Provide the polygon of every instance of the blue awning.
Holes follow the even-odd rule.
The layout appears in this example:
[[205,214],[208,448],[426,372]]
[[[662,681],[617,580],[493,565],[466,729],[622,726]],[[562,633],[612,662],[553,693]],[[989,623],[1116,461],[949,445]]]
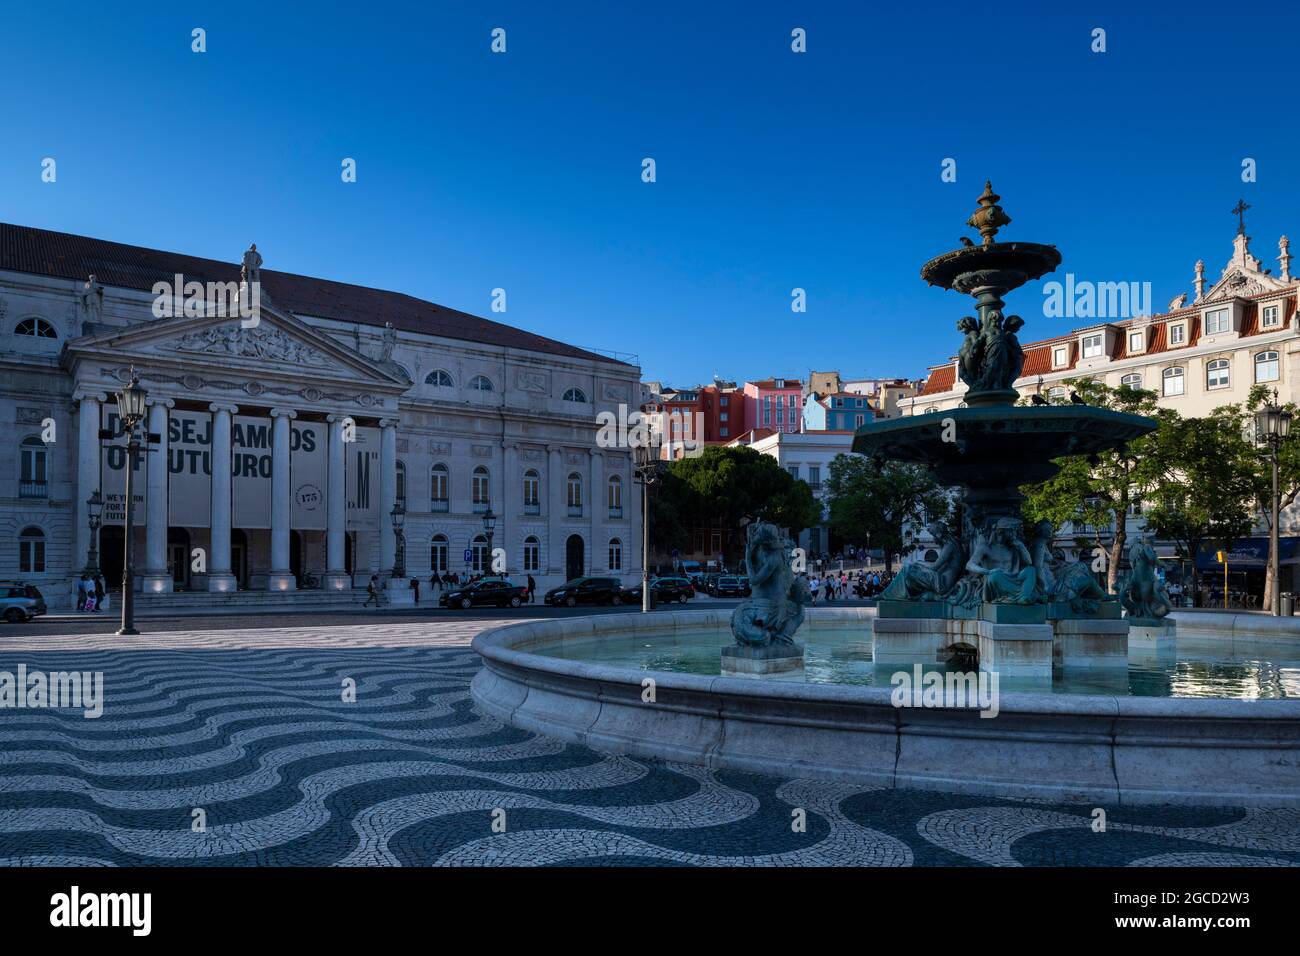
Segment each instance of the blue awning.
[[[1227,564],[1229,570],[1265,569],[1269,559],[1269,537],[1238,538],[1229,551]],[[1211,544],[1203,544],[1197,556],[1197,567],[1200,571],[1222,569],[1222,565],[1216,559],[1217,546]],[[1282,563],[1296,559],[1300,537],[1284,536],[1279,539],[1279,558]]]

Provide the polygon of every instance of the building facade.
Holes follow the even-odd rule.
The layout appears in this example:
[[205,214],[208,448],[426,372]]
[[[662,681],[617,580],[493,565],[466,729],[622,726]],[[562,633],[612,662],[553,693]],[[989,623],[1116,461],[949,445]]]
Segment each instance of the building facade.
[[743,389],[747,429],[762,429],[771,428],[782,432],[796,433],[801,430],[803,396],[803,383],[797,379],[774,378],[745,383]]
[[[641,398],[638,367],[397,293],[262,269],[255,246],[239,265],[24,227],[0,224],[0,439],[14,451],[13,466],[0,475],[0,577],[35,583],[49,594],[72,593],[91,544],[87,501],[97,489],[106,501],[98,541],[101,566],[110,589],[121,581],[126,456],[114,396],[135,373],[149,394],[147,428],[156,438],[134,468],[137,582],[144,592],[256,590],[279,593],[308,588],[343,590],[392,573],[400,545],[391,514],[397,504],[405,519],[400,547],[406,574],[427,580],[432,571],[491,571],[484,512],[497,516],[491,541],[516,579],[531,573],[543,587],[584,573],[608,573],[630,581],[640,578],[640,514],[629,450],[597,447],[597,414]],[[257,320],[213,315],[211,288],[251,283],[262,291]],[[161,288],[171,285],[176,309],[159,308]]]

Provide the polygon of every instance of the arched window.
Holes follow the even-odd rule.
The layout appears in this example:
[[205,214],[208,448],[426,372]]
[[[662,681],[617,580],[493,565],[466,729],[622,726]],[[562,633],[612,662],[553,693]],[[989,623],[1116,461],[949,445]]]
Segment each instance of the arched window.
[[622,545],[620,539],[614,538],[609,541],[608,550],[608,569],[611,571],[622,571]]
[[440,369],[435,369],[425,378],[425,384],[439,388],[450,388],[454,387],[454,382],[451,375],[447,371]]
[[568,402],[581,403],[587,403],[587,397],[581,389],[574,387],[565,391],[563,395],[563,400]]
[[610,519],[623,517],[622,502],[622,478],[616,475],[609,478],[607,489],[608,509]]
[[486,535],[479,534],[474,537],[471,547],[472,558],[471,569],[474,573],[483,573],[490,568],[490,557]]
[[26,498],[48,498],[48,450],[44,442],[37,436],[29,436],[24,438],[20,446],[20,475],[19,496]]
[[1141,373],[1131,373],[1122,376],[1120,385],[1135,389],[1142,389],[1143,377]]
[[433,466],[431,470],[431,512],[447,512],[449,508],[449,489],[448,470],[446,465],[439,463]]
[[437,534],[431,539],[431,570],[442,575],[448,571],[448,540],[445,535]]
[[1255,382],[1259,383],[1278,380],[1279,372],[1278,351],[1264,351],[1256,354],[1254,359],[1255,377]]
[[490,502],[490,477],[488,469],[483,466],[476,466],[472,473],[472,497],[473,509],[475,513],[482,513],[488,510]]
[[1177,396],[1185,393],[1185,376],[1183,367],[1173,367],[1162,370],[1162,393],[1166,396]]
[[403,366],[397,363],[393,363],[397,370],[401,373],[401,377],[408,383],[413,383],[413,378],[409,371]]
[[397,503],[401,505],[403,511],[407,510],[407,476],[405,463],[397,460],[396,465],[395,479],[396,489],[395,497]]
[[1206,389],[1218,389],[1230,387],[1230,362],[1224,358],[1208,362],[1206,368]]
[[536,470],[528,469],[523,476],[523,501],[525,514],[530,515],[540,514],[540,476]]
[[57,333],[51,323],[39,318],[27,318],[17,323],[14,329],[14,335],[28,336],[42,338],[57,339]]
[[486,376],[478,375],[472,378],[469,384],[471,390],[482,392],[493,392],[494,388],[493,384]]
[[574,472],[569,474],[567,481],[567,496],[568,514],[572,517],[582,517],[582,479],[580,474]]
[[530,536],[525,539],[523,547],[523,571],[528,572],[540,572],[540,543],[538,537]]
[[45,569],[45,534],[39,527],[27,527],[21,533],[19,539],[19,569],[21,573],[43,573]]

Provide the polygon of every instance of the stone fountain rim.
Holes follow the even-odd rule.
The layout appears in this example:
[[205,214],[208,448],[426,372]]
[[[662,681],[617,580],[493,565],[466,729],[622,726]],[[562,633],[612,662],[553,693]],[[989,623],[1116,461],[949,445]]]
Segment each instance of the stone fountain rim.
[[[567,636],[590,637],[602,632],[628,630],[627,614],[613,614],[572,618],[543,619],[509,624],[482,632],[473,639],[470,647],[485,660],[562,677],[601,683],[635,685],[639,692],[643,678],[651,674],[659,688],[706,694],[742,697],[762,696],[789,701],[821,701],[833,704],[890,704],[891,688],[754,680],[635,669],[539,655],[515,648],[517,644]],[[1018,691],[1000,694],[1002,713],[1187,718],[1300,720],[1300,699],[1246,700],[1203,698],[1162,698]],[[634,615],[635,630],[654,631],[728,626],[731,609],[654,610],[644,622],[641,615]],[[810,608],[807,612],[809,622],[848,621],[868,622],[876,617],[874,608]],[[1296,622],[1296,639],[1300,642],[1300,621]]]

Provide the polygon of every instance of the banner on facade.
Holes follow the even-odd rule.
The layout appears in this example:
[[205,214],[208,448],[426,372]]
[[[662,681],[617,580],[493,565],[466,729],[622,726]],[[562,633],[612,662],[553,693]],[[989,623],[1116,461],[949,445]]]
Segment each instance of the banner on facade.
[[[169,522],[173,527],[210,528],[213,418],[203,411],[172,410],[168,422]],[[271,527],[271,481],[273,473],[273,419],[236,415],[232,420],[231,445],[232,495],[231,528],[267,529]],[[328,425],[322,422],[292,421],[290,436],[290,479],[291,527],[300,530],[326,530],[328,519]],[[347,528],[374,531],[378,526],[380,430],[358,427],[355,442],[346,445]],[[104,406],[103,425],[118,437],[104,445],[101,455],[105,524],[124,523],[126,441],[114,406]],[[141,453],[135,472],[135,523],[144,526],[147,489],[147,455],[161,452]]]
[[[124,525],[126,513],[125,493],[127,452],[125,431],[115,405],[103,405],[101,409],[101,428],[111,431],[113,438],[101,442],[101,493],[104,503],[102,514],[103,525]],[[140,453],[136,457],[133,480],[133,523],[137,526],[144,526],[146,517],[145,503],[147,491],[147,453]]]

